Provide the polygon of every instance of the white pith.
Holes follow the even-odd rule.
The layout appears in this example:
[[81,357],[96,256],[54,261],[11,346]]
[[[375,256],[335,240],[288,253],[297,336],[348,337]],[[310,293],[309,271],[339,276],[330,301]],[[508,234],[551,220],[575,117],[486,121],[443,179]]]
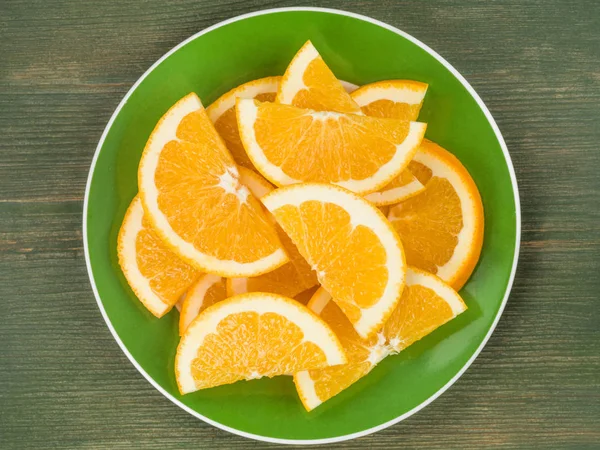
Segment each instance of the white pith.
[[415,177],[411,182],[405,185],[385,190],[385,186],[381,191],[373,192],[363,197],[377,206],[384,206],[402,201],[418,193],[424,189],[423,184],[418,181]]

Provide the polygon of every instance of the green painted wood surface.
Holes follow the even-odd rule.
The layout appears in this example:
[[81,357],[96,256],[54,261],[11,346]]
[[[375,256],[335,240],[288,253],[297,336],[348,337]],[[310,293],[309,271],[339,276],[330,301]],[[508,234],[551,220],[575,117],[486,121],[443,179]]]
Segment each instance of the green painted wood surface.
[[[295,5],[290,1],[231,1],[181,0],[166,2],[157,0],[85,1],[1,0],[0,5],[0,344],[0,448],[277,448],[228,434],[190,417],[156,392],[126,359],[103,322],[90,289],[83,258],[81,220],[84,186],[95,146],[114,108],[136,79],[165,52],[190,35],[225,18],[260,9]],[[409,419],[380,433],[330,447],[341,448],[592,448],[600,445],[600,86],[600,3],[593,1],[376,1],[336,1],[303,3],[351,10],[388,22],[419,38],[446,58],[471,82],[490,109],[506,139],[520,183],[523,218],[523,244],[516,282],[504,316],[484,351],[461,379],[437,401]]]

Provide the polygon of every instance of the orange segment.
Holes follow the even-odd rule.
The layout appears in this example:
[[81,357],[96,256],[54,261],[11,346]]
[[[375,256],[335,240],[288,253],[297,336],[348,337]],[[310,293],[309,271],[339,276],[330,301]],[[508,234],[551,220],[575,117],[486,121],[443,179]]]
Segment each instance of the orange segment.
[[[290,260],[291,261],[272,271],[256,277],[242,277],[232,278],[227,281],[228,296],[232,296],[249,292],[268,292],[283,295],[289,297],[294,297],[298,294],[316,285],[318,281],[315,273],[286,234],[277,226],[278,235]],[[247,186],[252,194],[257,198],[261,198],[273,190],[273,186],[261,176],[248,169],[240,168],[240,181]]]
[[180,297],[201,274],[196,269],[182,261],[166,247],[150,226],[145,216],[140,198],[136,196],[131,203],[125,215],[118,237],[118,256],[120,265],[128,283],[140,301],[151,313],[160,318],[176,304]]
[[408,268],[406,279],[406,285],[400,302],[384,326],[383,333],[393,352],[399,352],[422,338],[467,309],[465,303],[456,291],[436,276],[415,268]]
[[337,335],[347,355],[348,363],[341,365],[299,372],[293,378],[303,406],[309,411],[342,391],[370,372],[374,366],[387,356],[399,352],[466,310],[466,306],[458,294],[449,286],[435,276],[413,268],[408,268],[406,276],[406,286],[403,291],[401,299],[382,331],[368,339],[361,338],[354,330],[351,324],[327,292],[320,288],[309,302],[308,307],[321,316]]
[[187,329],[178,346],[175,363],[175,373],[179,390],[183,394],[206,388],[232,383],[241,380],[248,380],[279,375],[291,375],[301,370],[325,367],[346,362],[346,358],[339,341],[328,326],[317,316],[295,300],[274,294],[252,293],[233,297],[215,304],[201,313]]
[[189,325],[198,315],[202,311],[216,303],[225,299],[228,297],[226,290],[226,280],[218,275],[206,274],[199,278],[197,282],[189,288],[185,295],[180,312],[179,329],[180,336],[184,334]]
[[420,123],[368,117],[332,112],[319,112],[271,103],[260,103],[253,100],[240,99],[237,106],[240,134],[247,152],[257,169],[272,182],[280,186],[303,182],[319,182],[336,184],[360,194],[372,192],[387,184],[408,165],[423,137],[427,125]]
[[270,102],[274,101],[281,77],[276,76],[263,78],[245,83],[229,91],[223,95],[208,107],[206,111],[217,131],[222,138],[235,161],[239,166],[254,169],[254,167],[247,155],[239,136],[238,128],[235,109],[235,103],[237,98],[254,98],[260,101],[266,101]]
[[285,263],[287,258],[271,222],[264,213],[259,201],[239,181],[239,175],[236,165],[210,121],[198,97],[192,93],[180,100],[161,118],[149,139],[141,159],[138,171],[138,182],[144,209],[153,227],[169,248],[187,262],[202,270],[224,276],[241,276],[258,275],[273,269]]
[[405,249],[408,264],[437,275],[458,291],[470,276],[479,258],[482,246],[484,224],[483,207],[477,187],[467,171],[457,158],[432,141],[424,140],[410,167],[412,171],[426,184],[425,190],[419,194],[400,203],[389,211],[389,219],[401,238]]
[[282,228],[289,235],[301,254],[316,272],[319,281],[335,298],[342,311],[348,316],[360,336],[367,337],[376,332],[389,316],[400,298],[405,270],[405,262],[401,243],[389,223],[377,208],[365,200],[341,188],[330,185],[306,183],[278,189],[263,198],[263,203],[275,217]]
[[341,82],[334,75],[310,41],[307,41],[291,61],[281,81],[277,96],[277,102],[283,104],[320,111],[334,111],[347,113],[360,114],[360,108],[352,99]]

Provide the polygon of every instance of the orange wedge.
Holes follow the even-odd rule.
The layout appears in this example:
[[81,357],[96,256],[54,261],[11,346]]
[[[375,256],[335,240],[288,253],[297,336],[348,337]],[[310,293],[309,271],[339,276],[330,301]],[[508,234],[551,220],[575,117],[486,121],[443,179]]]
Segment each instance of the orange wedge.
[[226,285],[226,280],[218,275],[208,274],[204,274],[198,279],[196,283],[189,288],[184,298],[180,312],[179,329],[180,336],[184,334],[189,325],[198,315],[201,312],[214,304],[227,298]]
[[[291,261],[272,271],[256,277],[239,277],[227,279],[227,287],[228,297],[249,292],[268,292],[290,297],[294,297],[298,294],[314,286],[318,283],[316,275],[309,265],[300,254],[296,247],[285,233],[277,226],[280,240],[290,260]],[[273,190],[273,186],[261,176],[251,170],[240,167],[240,181],[249,188],[250,192],[259,199]]]
[[154,315],[160,318],[170,310],[178,301],[181,296],[200,275],[196,269],[182,261],[166,247],[150,226],[145,216],[141,201],[137,195],[131,203],[125,215],[118,237],[118,257],[121,268],[129,285],[143,305]]
[[176,381],[182,394],[238,381],[281,375],[291,375],[299,371],[346,363],[346,357],[338,339],[323,320],[295,300],[274,294],[260,293],[251,293],[233,297],[217,303],[205,310],[189,325],[178,346],[175,362]]
[[276,76],[263,78],[245,83],[229,91],[223,95],[208,107],[206,111],[215,128],[224,141],[236,163],[240,166],[252,169],[255,169],[247,155],[240,139],[237,122],[235,108],[235,103],[237,98],[254,98],[260,101],[274,102],[281,77]]
[[405,80],[386,80],[365,85],[357,89],[350,94],[352,99],[360,106],[363,113],[368,116],[413,121],[417,120],[420,111],[427,91],[428,85],[417,81]]
[[[418,117],[427,89],[428,85],[420,82],[405,80],[390,80],[377,82],[365,85],[352,92],[351,97],[361,108],[364,114],[373,117],[391,118],[402,120],[415,121]],[[379,191],[369,194],[365,198],[377,205],[389,205],[397,203],[417,194],[425,188],[409,170],[406,169],[390,183]]]
[[429,273],[413,267],[409,267],[406,278],[406,284],[401,300],[383,328],[383,334],[393,353],[398,353],[466,310],[467,306],[459,295],[453,288],[438,277]]
[[457,290],[463,286],[476,266],[482,248],[484,224],[484,215],[482,202],[477,187],[468,172],[456,157],[433,142],[425,140],[410,165],[411,172],[427,187],[421,193],[402,202],[392,208],[388,217],[402,240],[408,264],[437,275]]
[[138,183],[144,209],[153,228],[171,250],[192,265],[204,271],[224,276],[252,276],[267,272],[285,263],[288,259],[280,243],[274,226],[264,213],[259,201],[239,181],[239,175],[236,165],[208,117],[198,97],[193,92],[176,103],[159,121],[146,144],[138,170]]
[[277,102],[283,104],[320,111],[334,111],[347,113],[360,114],[361,110],[348,94],[345,86],[333,74],[311,42],[307,41],[291,61],[281,81],[277,95]]
[[237,113],[240,135],[249,156],[258,170],[272,182],[279,186],[303,182],[333,183],[360,194],[370,193],[386,185],[406,167],[414,155],[425,133],[426,125],[422,123],[376,118],[333,112],[320,112],[272,103],[262,103],[246,99],[238,99]]
[[309,411],[336,395],[370,372],[374,366],[387,356],[399,352],[466,310],[466,306],[460,297],[452,288],[435,276],[413,268],[408,268],[406,276],[406,284],[400,301],[381,333],[364,340],[357,334],[349,321],[324,289],[319,289],[308,303],[309,308],[320,315],[338,336],[348,358],[347,364],[300,372],[293,377],[300,398],[305,408]]
[[377,332],[387,319],[399,300],[404,281],[405,261],[401,242],[389,223],[377,208],[362,198],[344,189],[331,185],[306,183],[289,186],[275,190],[262,199],[263,203],[275,217],[279,224],[292,240],[301,254],[316,272],[319,281],[326,290],[331,293],[360,336],[367,337]]

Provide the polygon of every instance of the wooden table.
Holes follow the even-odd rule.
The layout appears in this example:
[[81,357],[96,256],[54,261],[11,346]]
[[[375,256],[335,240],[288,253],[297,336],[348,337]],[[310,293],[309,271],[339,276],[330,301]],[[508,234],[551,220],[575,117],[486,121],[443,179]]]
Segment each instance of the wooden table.
[[[223,19],[259,9],[294,5],[294,1],[122,0],[118,1],[0,0],[0,444],[0,448],[254,448],[277,447],[233,436],[203,423],[172,404],[147,383],[123,355],[102,319],[90,288],[83,257],[81,226],[83,194],[89,165],[100,135],[116,105],[138,77],[161,55],[188,36]],[[488,345],[465,375],[444,395],[418,414],[380,433],[330,447],[343,448],[578,448],[600,446],[600,4],[596,1],[390,1],[331,1],[302,3],[345,9],[377,18],[403,29],[437,50],[467,78],[487,104],[504,135],[519,179],[523,218],[523,242],[517,278],[506,311]]]

